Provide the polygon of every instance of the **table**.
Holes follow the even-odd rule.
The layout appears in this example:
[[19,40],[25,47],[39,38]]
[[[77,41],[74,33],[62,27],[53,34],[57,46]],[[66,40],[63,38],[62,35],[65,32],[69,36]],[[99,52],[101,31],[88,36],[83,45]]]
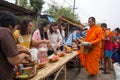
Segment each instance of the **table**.
[[65,75],[64,76],[65,80],[66,80],[66,63],[72,59],[76,56],[78,55],[77,51],[73,51],[72,53],[67,53],[64,57],[60,57],[60,60],[56,62],[48,63],[47,63],[45,67],[41,69],[38,69],[38,72],[36,76],[30,79],[31,80],[43,80],[57,71],[59,72],[60,70],[64,68]]

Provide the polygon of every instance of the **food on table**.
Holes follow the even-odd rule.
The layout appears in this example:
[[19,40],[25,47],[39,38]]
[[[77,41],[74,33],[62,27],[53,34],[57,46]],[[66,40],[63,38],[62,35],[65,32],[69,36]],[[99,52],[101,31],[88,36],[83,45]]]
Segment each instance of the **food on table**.
[[21,74],[18,72],[16,72],[15,75],[18,76]]
[[62,57],[66,55],[66,52],[64,51],[62,51],[57,54],[59,57]]
[[49,55],[49,60],[50,62],[54,62],[58,61],[60,57],[58,55],[54,55],[54,54],[50,56]]
[[24,67],[26,68],[22,68],[22,74],[30,76],[33,74],[34,74],[34,68],[32,67]]
[[32,77],[35,76],[37,71],[36,70],[35,62],[25,62],[16,66],[16,73],[15,74],[16,78],[21,79],[27,79]]
[[18,78],[23,79],[28,78],[28,75],[24,74],[23,75],[19,75]]
[[38,60],[36,64],[38,66],[35,66],[39,69],[45,67],[46,63],[47,63],[46,58],[42,58],[38,59]]
[[37,64],[37,68],[39,69],[45,67],[46,65],[46,61],[43,61],[45,62],[41,62],[40,64]]
[[67,53],[71,53],[72,52],[72,48],[67,46],[66,47],[66,51]]

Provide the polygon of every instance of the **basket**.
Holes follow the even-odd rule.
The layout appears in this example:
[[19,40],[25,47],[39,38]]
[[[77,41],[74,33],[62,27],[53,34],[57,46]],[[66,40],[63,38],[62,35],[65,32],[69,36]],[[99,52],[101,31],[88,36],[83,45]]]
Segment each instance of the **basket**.
[[32,62],[28,63],[23,63],[22,62],[23,66],[24,67],[20,68],[20,75],[16,76],[16,78],[22,80],[29,79],[33,77],[37,74],[37,70],[36,67],[35,62]]

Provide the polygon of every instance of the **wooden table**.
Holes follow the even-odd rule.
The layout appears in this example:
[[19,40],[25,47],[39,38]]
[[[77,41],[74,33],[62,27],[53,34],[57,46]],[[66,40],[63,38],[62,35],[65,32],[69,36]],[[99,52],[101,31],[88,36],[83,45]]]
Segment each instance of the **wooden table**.
[[30,79],[31,80],[43,80],[57,71],[59,72],[60,69],[64,68],[65,76],[64,74],[65,80],[66,80],[66,63],[72,59],[76,56],[78,55],[77,51],[73,51],[72,53],[69,53],[65,55],[65,56],[60,58],[60,60],[56,62],[48,63],[47,64],[44,68],[40,69],[38,69],[38,72],[36,76]]

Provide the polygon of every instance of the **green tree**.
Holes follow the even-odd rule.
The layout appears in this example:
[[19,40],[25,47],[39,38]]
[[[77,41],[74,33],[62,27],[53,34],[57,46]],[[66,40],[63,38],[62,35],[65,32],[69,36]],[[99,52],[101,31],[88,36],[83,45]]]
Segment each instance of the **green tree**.
[[60,18],[59,17],[64,15],[65,16],[71,19],[76,22],[77,22],[79,17],[78,16],[78,15],[73,13],[73,11],[71,7],[68,7],[58,6],[57,2],[56,4],[54,1],[52,5],[49,5],[49,9],[45,11],[47,13],[56,19]]
[[30,0],[30,3],[33,8],[33,10],[39,11],[37,10],[42,10],[42,7],[45,2],[42,0]]
[[28,0],[15,0],[15,4],[25,8],[27,8]]

